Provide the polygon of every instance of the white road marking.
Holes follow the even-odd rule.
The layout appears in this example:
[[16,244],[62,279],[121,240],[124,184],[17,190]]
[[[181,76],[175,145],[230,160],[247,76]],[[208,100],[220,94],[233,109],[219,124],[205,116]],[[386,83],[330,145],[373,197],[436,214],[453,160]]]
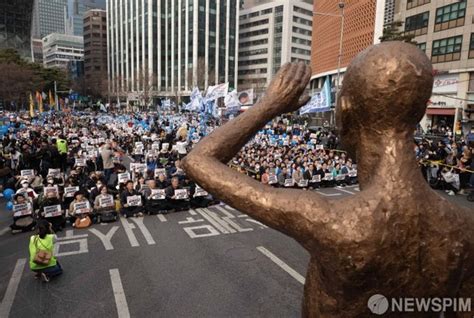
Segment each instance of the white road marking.
[[10,231],[11,230],[8,226],[7,228],[5,228],[1,230],[0,231],[0,236]]
[[[202,226],[187,227],[183,228],[186,233],[191,237],[189,238],[196,238],[214,236],[222,234],[218,232],[215,228],[210,225],[200,225]],[[198,234],[194,231],[198,230],[202,231],[204,229],[208,231],[200,234]]]
[[354,188],[355,191],[359,191],[360,193],[360,188],[358,186]]
[[128,306],[123,287],[120,276],[119,269],[110,269],[109,271],[111,279],[117,310],[118,316],[120,318],[129,318],[130,316]]
[[1,303],[0,304],[0,317],[8,317],[18,288],[18,286],[22,276],[26,262],[26,258],[21,258],[23,259],[18,259],[7,287],[5,294]]
[[135,222],[145,238],[146,242],[147,240],[148,245],[152,245],[156,244],[151,234],[144,224],[143,218],[132,218],[132,222],[133,220]]
[[132,230],[134,227],[135,229],[134,225],[129,223],[125,218],[121,217],[120,220],[124,228],[126,234],[129,240],[132,247],[136,247],[140,246],[140,245],[137,240],[137,239]]
[[167,221],[166,217],[162,214],[157,214],[158,219],[162,222],[167,222]]
[[355,194],[354,192],[347,190],[339,188],[335,188],[335,189],[340,191],[346,193],[353,195]]
[[195,211],[192,209],[190,209],[189,212],[190,214],[195,216],[196,215],[197,215],[196,211]]
[[207,208],[203,208],[205,209],[201,209],[204,211],[217,222],[223,226],[228,232],[232,233],[236,233],[236,229],[235,231],[226,221],[221,218],[220,218],[218,214],[214,212]]
[[228,235],[229,231],[225,228],[218,222],[217,222],[211,217],[202,209],[197,209],[196,212],[200,214],[202,216],[218,230],[223,233]]
[[88,237],[88,234],[84,234],[74,235],[74,234],[73,230],[66,230],[65,236],[56,238],[58,239],[56,240],[59,241],[74,239],[84,238]]
[[223,217],[223,220],[229,224],[239,232],[243,232],[252,231],[254,230],[251,228],[244,228],[240,227],[240,225],[231,220],[235,218],[236,217],[222,207],[219,206],[215,206],[216,210],[217,209],[226,215],[226,217]]
[[289,266],[279,258],[268,250],[262,246],[260,246],[256,249],[266,256],[281,268],[303,285],[305,284],[305,278]]
[[115,233],[118,230],[119,226],[113,226],[109,231],[108,233],[104,235],[99,231],[98,230],[93,228],[88,230],[94,234],[100,239],[104,246],[105,250],[113,250],[114,248],[111,242],[111,239],[112,237]]

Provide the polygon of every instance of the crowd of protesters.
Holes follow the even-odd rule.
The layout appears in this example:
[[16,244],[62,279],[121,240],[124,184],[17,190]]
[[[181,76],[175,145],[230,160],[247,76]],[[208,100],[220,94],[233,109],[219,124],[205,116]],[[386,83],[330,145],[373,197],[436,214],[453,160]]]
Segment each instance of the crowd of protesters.
[[[69,224],[78,228],[86,227],[95,222],[115,221],[119,217],[141,217],[147,214],[167,213],[217,204],[217,200],[187,177],[181,168],[180,161],[202,137],[208,134],[220,124],[218,120],[199,114],[166,112],[165,113],[121,114],[89,113],[85,114],[53,113],[32,120],[15,115],[10,117],[10,126],[3,133],[3,139],[0,145],[0,183],[7,201],[7,207],[13,210],[12,232],[27,231],[34,229],[37,219],[47,219],[52,225],[54,231],[59,231]],[[357,166],[355,160],[339,149],[339,140],[335,132],[325,128],[310,129],[302,119],[284,115],[268,124],[229,162],[230,166],[270,186],[309,190],[324,187],[342,187],[357,184]],[[453,194],[460,193],[472,186],[472,148],[463,141],[454,142],[448,135],[445,140],[433,141],[425,139],[415,141],[415,154],[425,175],[432,185]]]

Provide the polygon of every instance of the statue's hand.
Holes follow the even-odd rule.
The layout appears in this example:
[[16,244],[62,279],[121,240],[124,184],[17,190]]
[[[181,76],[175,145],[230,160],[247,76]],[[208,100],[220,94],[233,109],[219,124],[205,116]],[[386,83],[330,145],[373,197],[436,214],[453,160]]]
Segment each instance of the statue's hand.
[[311,68],[302,62],[298,63],[288,63],[281,67],[281,68],[274,78],[265,92],[265,96],[262,102],[269,111],[276,112],[276,116],[284,113],[296,111],[308,101],[309,97],[307,96],[301,99],[300,98],[309,81],[311,74]]

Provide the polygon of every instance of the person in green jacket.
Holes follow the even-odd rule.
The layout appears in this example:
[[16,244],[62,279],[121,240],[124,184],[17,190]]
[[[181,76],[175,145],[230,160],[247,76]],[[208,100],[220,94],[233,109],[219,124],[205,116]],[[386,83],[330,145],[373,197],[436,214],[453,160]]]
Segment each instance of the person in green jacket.
[[59,154],[60,167],[63,172],[66,172],[67,164],[68,144],[65,137],[61,134],[58,139],[56,141],[56,146],[58,150]]
[[[44,282],[49,282],[51,278],[62,274],[62,268],[54,255],[54,247],[55,235],[52,229],[52,224],[44,220],[39,220],[37,224],[38,234],[31,236],[29,244],[29,255],[30,253],[29,261],[30,269],[37,274],[35,274],[35,278],[41,278]],[[51,258],[47,264],[37,264],[34,260],[39,250],[51,252]]]

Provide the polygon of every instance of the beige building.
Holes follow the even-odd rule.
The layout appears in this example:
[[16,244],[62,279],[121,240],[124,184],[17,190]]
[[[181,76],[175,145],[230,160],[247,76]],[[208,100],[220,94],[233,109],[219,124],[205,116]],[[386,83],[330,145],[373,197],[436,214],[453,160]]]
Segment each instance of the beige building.
[[414,35],[419,48],[426,52],[433,64],[435,79],[433,91],[426,114],[421,123],[423,129],[445,126],[457,132],[466,134],[471,131],[474,117],[474,1],[468,0],[401,0],[401,10],[400,17],[404,24],[405,32]]

